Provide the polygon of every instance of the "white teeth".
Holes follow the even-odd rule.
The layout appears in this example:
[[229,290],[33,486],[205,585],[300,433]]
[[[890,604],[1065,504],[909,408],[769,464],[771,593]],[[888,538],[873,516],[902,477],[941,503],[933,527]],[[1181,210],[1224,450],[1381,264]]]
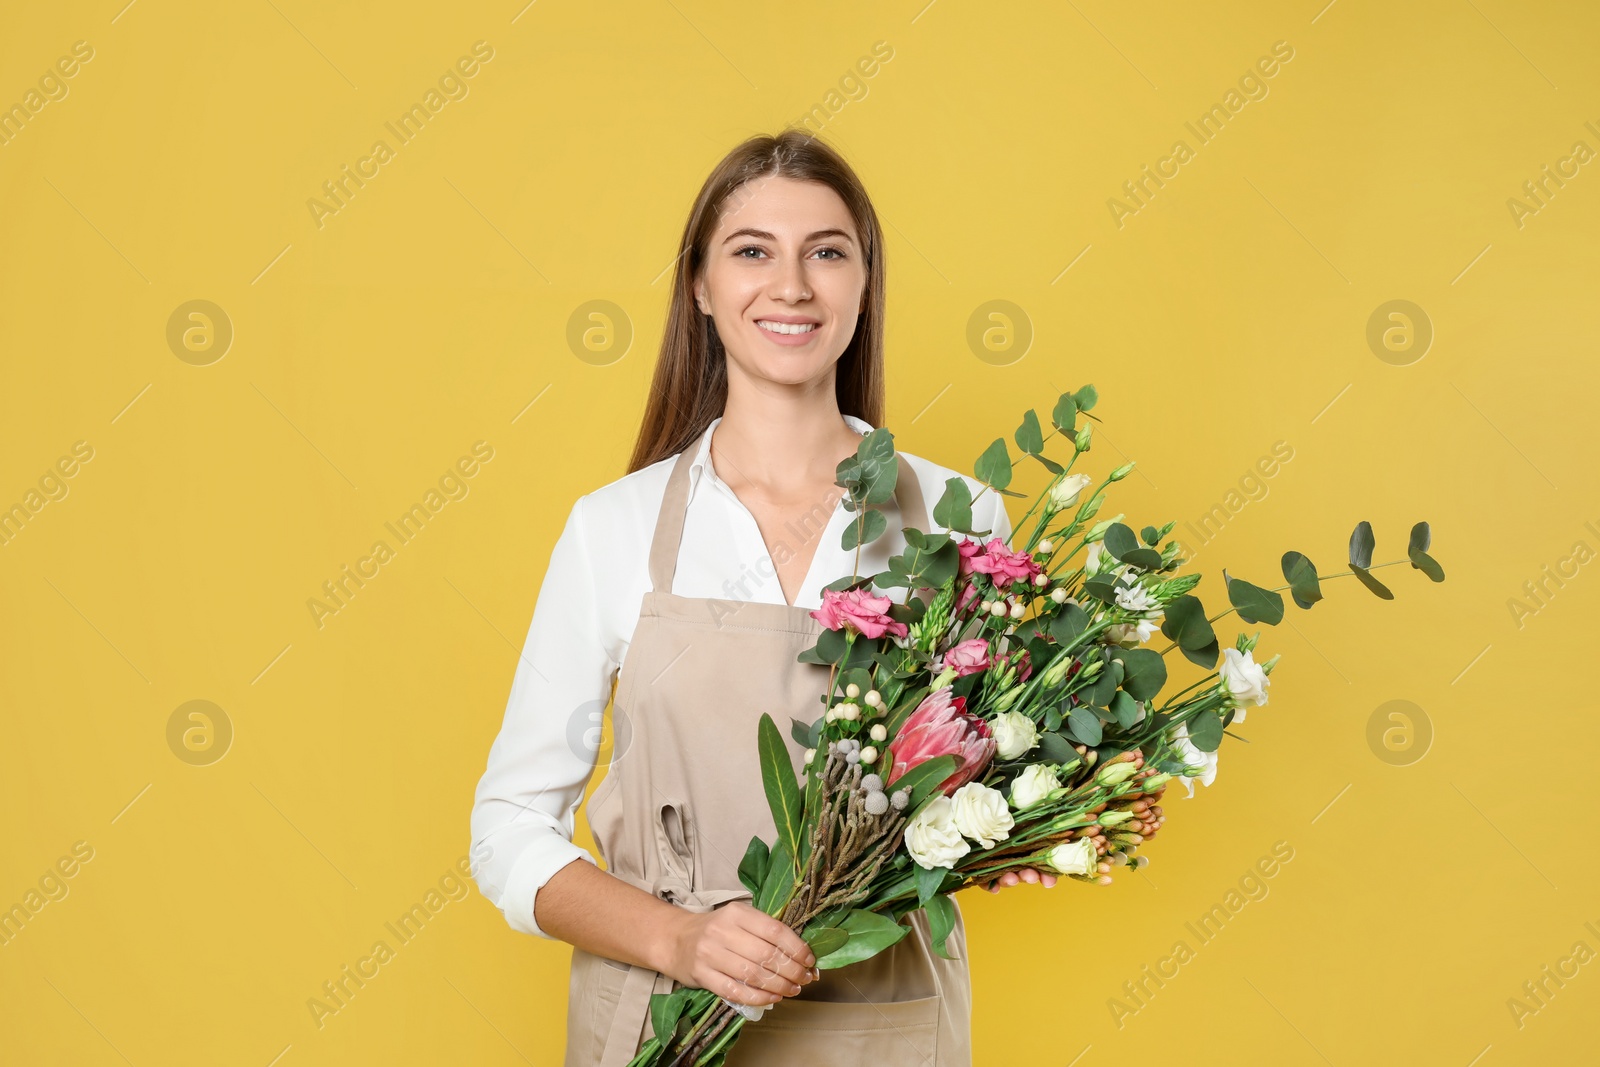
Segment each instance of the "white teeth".
[[781,334],[800,334],[812,331],[817,328],[817,324],[794,324],[778,323],[765,320],[758,320],[759,327],[770,332]]

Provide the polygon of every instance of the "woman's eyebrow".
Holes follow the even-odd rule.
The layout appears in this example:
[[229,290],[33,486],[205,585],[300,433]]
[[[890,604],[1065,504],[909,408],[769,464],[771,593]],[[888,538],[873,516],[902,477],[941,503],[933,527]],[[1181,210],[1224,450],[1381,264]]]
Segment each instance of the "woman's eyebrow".
[[[726,243],[740,237],[750,237],[772,241],[777,240],[772,233],[752,228],[746,227],[729,234],[722,243]],[[854,239],[848,232],[834,228],[815,231],[807,235],[804,240],[811,241],[827,237],[836,237],[853,243]]]

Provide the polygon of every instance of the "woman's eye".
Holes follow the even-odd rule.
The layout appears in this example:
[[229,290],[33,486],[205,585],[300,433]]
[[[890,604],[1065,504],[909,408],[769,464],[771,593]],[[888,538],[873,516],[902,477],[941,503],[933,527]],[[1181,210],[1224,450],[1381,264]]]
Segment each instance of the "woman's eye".
[[841,250],[829,247],[818,250],[819,254],[824,252],[829,253],[838,258],[845,258],[844,254]]
[[749,252],[761,252],[762,250],[755,246],[746,246],[741,248],[735,253],[736,257],[751,258],[749,257],[744,257],[744,253]]

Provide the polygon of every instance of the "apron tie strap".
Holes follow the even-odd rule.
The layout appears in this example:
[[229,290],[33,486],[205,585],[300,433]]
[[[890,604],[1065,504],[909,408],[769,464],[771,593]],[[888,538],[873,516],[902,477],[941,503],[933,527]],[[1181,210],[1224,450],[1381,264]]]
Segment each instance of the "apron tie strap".
[[[753,903],[753,894],[746,888],[697,890],[693,888],[693,845],[681,832],[687,827],[682,806],[666,801],[657,810],[654,831],[661,866],[660,873],[646,879],[625,871],[610,871],[629,884],[691,912],[704,913],[730,901],[741,900]],[[619,1004],[606,1037],[599,1067],[624,1067],[634,1057],[650,1007],[651,996],[656,993],[671,994],[676,984],[672,978],[648,967],[630,965],[621,991]]]

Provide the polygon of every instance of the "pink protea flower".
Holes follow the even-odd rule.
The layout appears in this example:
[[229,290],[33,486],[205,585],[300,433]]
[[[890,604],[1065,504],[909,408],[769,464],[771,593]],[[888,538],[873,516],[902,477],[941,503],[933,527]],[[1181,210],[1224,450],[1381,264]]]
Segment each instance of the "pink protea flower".
[[1008,588],[1013,581],[1030,580],[1042,571],[1041,566],[1026,552],[1012,553],[1001,538],[992,538],[981,546],[975,541],[966,538],[957,544],[960,555],[959,574],[964,577],[974,572],[988,574],[996,587],[1003,590]]
[[842,593],[831,589],[824,590],[822,607],[809,612],[810,616],[821,622],[824,627],[834,630],[852,630],[866,637],[875,639],[887,633],[894,637],[905,637],[908,633],[907,624],[892,619],[886,612],[893,602],[889,597],[874,594],[859,588]]
[[990,667],[989,644],[985,639],[973,638],[958,643],[941,656],[936,657],[933,666],[936,673],[949,669],[955,672],[955,678],[980,672]]
[[937,787],[938,792],[948,795],[982,774],[994,756],[997,744],[987,723],[967,712],[965,698],[953,696],[951,687],[945,686],[930,693],[905,721],[889,746],[893,759],[887,786],[891,786],[903,774],[924,762],[945,755],[954,755],[960,761],[956,770]]

